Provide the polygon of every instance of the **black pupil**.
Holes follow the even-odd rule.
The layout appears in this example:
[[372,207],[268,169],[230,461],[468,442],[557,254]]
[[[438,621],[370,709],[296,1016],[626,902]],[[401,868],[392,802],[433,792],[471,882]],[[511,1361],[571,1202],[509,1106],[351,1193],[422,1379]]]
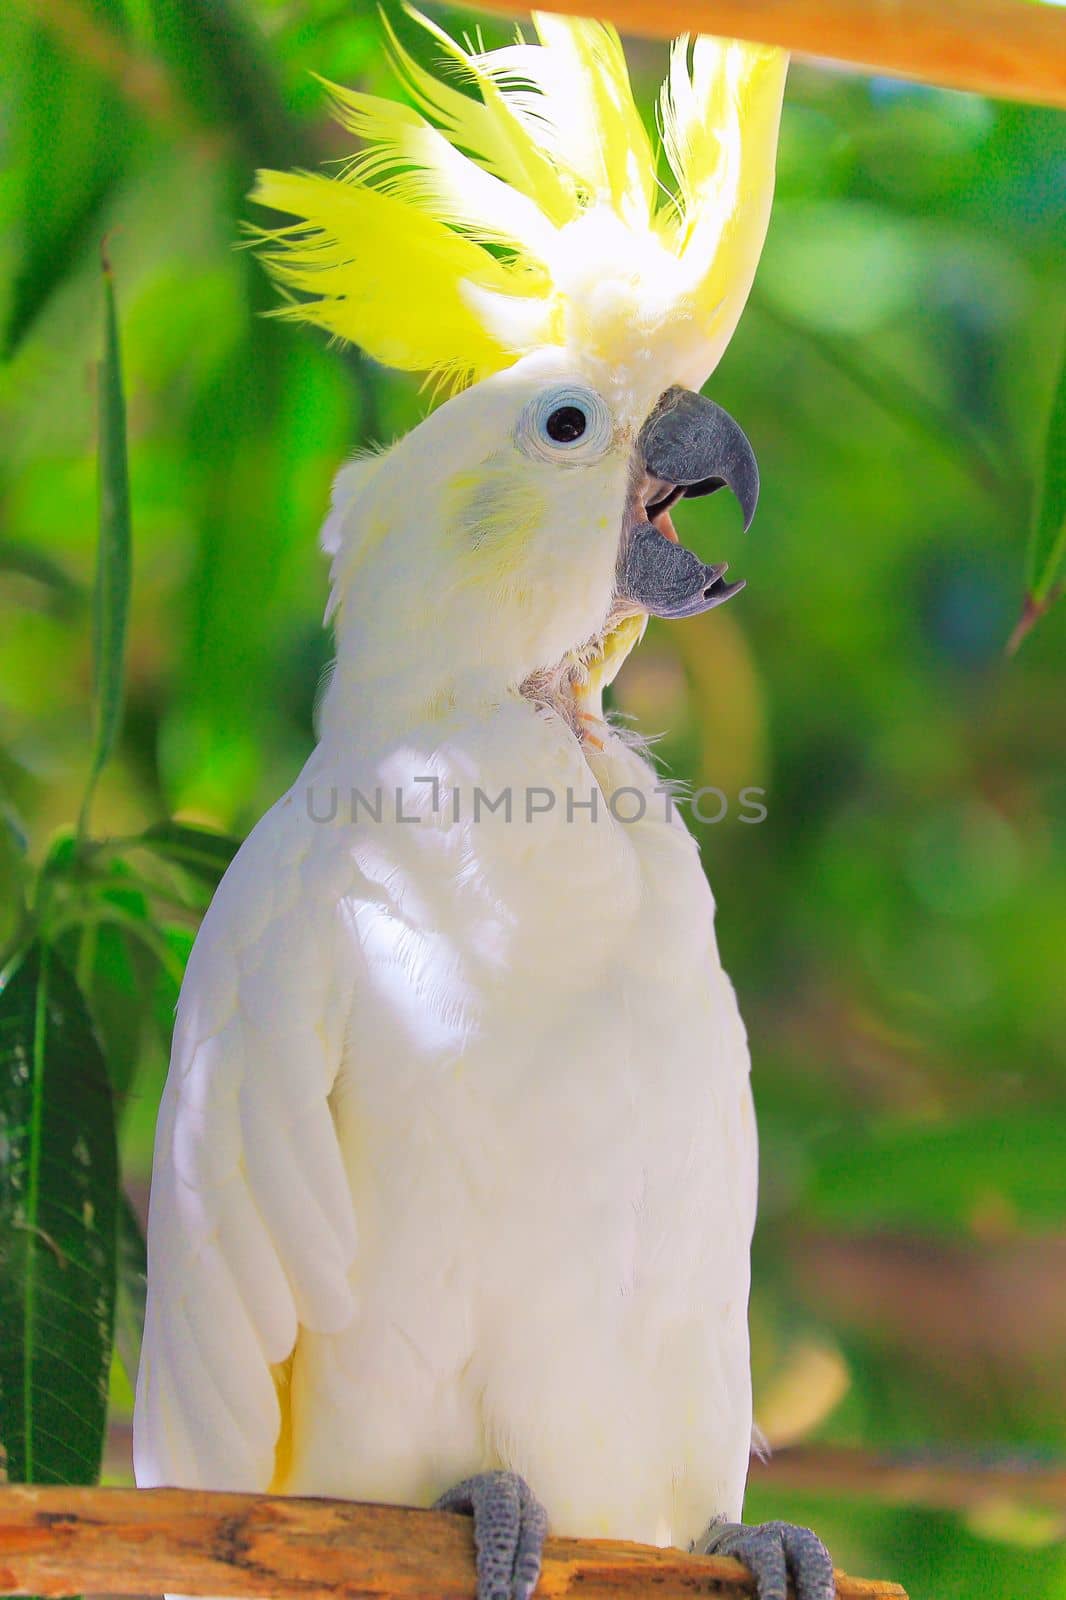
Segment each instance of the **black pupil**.
[[584,412],[576,406],[564,406],[554,411],[548,418],[546,426],[548,435],[553,441],[561,443],[570,443],[580,438],[586,430],[587,418]]

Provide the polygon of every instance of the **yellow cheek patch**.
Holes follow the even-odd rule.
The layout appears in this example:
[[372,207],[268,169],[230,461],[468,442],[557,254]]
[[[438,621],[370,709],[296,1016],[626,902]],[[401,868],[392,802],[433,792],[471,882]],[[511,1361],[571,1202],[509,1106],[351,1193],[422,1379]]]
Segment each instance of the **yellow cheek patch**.
[[547,509],[544,497],[517,466],[486,464],[474,471],[459,472],[445,485],[446,522],[456,544],[474,557],[465,563],[468,572],[479,582],[492,583],[507,579],[521,567],[528,543],[545,520]]

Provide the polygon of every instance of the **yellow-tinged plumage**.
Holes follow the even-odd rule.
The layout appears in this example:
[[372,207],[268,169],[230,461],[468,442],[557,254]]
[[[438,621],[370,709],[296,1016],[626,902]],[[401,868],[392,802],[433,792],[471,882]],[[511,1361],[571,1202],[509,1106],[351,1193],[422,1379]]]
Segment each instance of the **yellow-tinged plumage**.
[[384,364],[410,370],[464,369],[479,376],[507,365],[513,354],[488,328],[468,294],[473,285],[495,296],[512,294],[509,271],[486,250],[426,212],[374,187],[313,175],[263,174],[254,196],[276,208],[307,218],[306,222],[273,232],[265,258],[278,283],[307,297],[284,308],[282,314],[317,323],[334,334],[359,345]]
[[777,52],[710,39],[676,45],[659,117],[677,192],[661,186],[615,33],[600,24],[539,18],[537,39],[489,53],[462,47],[425,23],[446,58],[440,82],[387,34],[411,103],[331,90],[355,149],[336,176],[262,173],[256,195],[294,220],[260,237],[293,316],[314,321],[395,366],[477,381],[399,440],[340,469],[325,530],[337,659],[318,711],[319,742],[300,777],[243,844],[205,918],[189,960],[157,1135],[149,1229],[150,1274],[133,1443],[138,1482],[426,1504],[470,1476],[526,1508],[524,1529],[476,1512],[481,1595],[529,1600],[541,1525],[522,1488],[485,1473],[521,1473],[557,1532],[689,1545],[713,1519],[740,1516],[752,1427],[747,1303],[757,1164],[745,1032],[715,945],[713,900],[692,839],[639,746],[603,718],[602,694],[652,615],[696,615],[735,590],[670,535],[664,490],[731,486],[750,520],[758,469],[739,427],[698,389],[722,351],[746,297],[768,214],[784,61]]
[[621,371],[652,347],[675,381],[699,387],[721,356],[747,298],[767,226],[787,57],[778,48],[706,37],[675,42],[658,110],[662,144],[675,185],[673,194],[657,178],[657,159],[634,101],[619,37],[607,24],[542,14],[533,17],[538,43],[517,41],[493,52],[468,50],[408,7],[444,51],[445,69],[464,83],[457,88],[418,65],[383,18],[393,62],[414,106],[330,86],[336,116],[363,143],[339,178],[261,171],[253,199],[300,219],[288,227],[260,231],[266,262],[291,299],[278,314],[312,321],[396,368],[429,372],[456,385],[486,377],[539,347],[571,345]]

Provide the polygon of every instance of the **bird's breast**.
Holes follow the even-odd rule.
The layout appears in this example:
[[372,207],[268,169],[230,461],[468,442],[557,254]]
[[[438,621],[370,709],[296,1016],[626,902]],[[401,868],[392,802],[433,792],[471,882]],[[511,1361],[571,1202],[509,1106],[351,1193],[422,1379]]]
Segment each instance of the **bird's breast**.
[[[413,1215],[465,1216],[464,1227],[513,1240],[547,1272],[551,1258],[598,1241],[583,1280],[591,1292],[602,1278],[615,1294],[650,1272],[663,1240],[694,1249],[731,1199],[721,1181],[722,1152],[754,1139],[746,1117],[747,1050],[731,987],[717,961],[711,897],[694,846],[645,761],[618,742],[591,771],[576,741],[520,714],[516,725],[419,755],[392,753],[376,776],[389,792],[400,790],[414,822],[364,824],[351,835],[358,882],[342,909],[355,997],[348,1057],[334,1098],[364,1240],[374,1235],[371,1219],[404,1195]],[[421,1220],[411,1248],[427,1248]],[[641,1268],[637,1234],[647,1246]]]

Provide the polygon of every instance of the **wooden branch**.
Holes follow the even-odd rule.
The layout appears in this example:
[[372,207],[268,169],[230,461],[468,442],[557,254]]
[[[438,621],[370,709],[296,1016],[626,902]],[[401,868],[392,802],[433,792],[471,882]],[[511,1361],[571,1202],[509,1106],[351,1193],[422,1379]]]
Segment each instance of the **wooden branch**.
[[925,1506],[965,1513],[997,1501],[1066,1512],[1066,1463],[1034,1461],[970,1462],[948,1453],[931,1452],[922,1459],[884,1453],[873,1454],[848,1447],[814,1444],[776,1449],[767,1462],[751,1460],[749,1482],[777,1491],[830,1496],[833,1500],[860,1498],[888,1505]]
[[[1004,98],[1066,106],[1066,13],[1056,6],[1027,0],[538,0],[544,9],[608,17],[620,30],[667,38],[685,32],[710,32],[781,45],[805,54],[832,58],[874,71]],[[489,9],[518,14],[526,8],[512,0],[476,0]]]
[[[10,1486],[0,1489],[0,1595],[68,1596],[77,1594],[156,1595],[164,1589],[192,1595],[236,1595],[284,1600],[474,1600],[472,1523],[464,1517],[399,1507],[326,1500],[173,1490],[82,1489]],[[657,1600],[690,1600],[701,1594],[736,1600],[753,1593],[747,1570],[735,1561],[612,1541],[548,1538],[537,1600],[635,1598],[653,1585]],[[837,1575],[837,1600],[907,1600],[901,1587]]]

